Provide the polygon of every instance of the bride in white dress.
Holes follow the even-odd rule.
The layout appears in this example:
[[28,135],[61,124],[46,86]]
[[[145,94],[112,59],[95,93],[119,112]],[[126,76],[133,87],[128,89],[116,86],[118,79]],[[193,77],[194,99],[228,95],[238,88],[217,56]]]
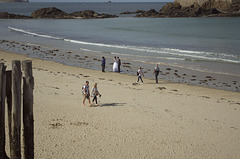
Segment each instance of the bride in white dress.
[[113,68],[113,72],[118,72],[118,65],[116,57],[114,57]]

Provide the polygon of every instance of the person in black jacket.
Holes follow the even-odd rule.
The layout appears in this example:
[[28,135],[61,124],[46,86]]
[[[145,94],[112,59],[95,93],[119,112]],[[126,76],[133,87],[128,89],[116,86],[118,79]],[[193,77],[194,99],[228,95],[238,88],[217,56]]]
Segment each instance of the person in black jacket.
[[104,56],[102,58],[101,64],[102,68],[102,72],[106,72],[105,71],[106,60]]
[[156,64],[153,74],[155,74],[156,83],[158,83],[158,77],[160,70],[158,66],[158,64]]
[[120,71],[121,61],[119,57],[117,57],[118,67],[118,71],[120,74]]

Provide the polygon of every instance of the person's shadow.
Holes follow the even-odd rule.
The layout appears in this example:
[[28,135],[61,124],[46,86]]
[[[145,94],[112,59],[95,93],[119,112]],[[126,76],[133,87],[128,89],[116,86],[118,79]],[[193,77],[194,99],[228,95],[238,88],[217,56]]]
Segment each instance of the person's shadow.
[[106,103],[104,104],[100,104],[100,107],[105,107],[118,106],[123,106],[127,103]]

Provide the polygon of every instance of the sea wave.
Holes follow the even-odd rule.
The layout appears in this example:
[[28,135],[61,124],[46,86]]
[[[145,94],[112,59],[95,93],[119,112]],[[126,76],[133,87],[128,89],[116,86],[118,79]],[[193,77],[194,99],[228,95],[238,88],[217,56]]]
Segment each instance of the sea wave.
[[25,30],[12,27],[8,27],[8,29],[10,29],[12,31],[19,32],[27,35],[40,37],[45,38],[53,39],[58,40],[63,40],[63,38],[61,38],[53,36],[42,34],[36,33],[29,31]]
[[[202,51],[189,50],[185,50],[170,48],[165,48],[147,47],[137,46],[125,45],[105,44],[106,43],[89,42],[71,39],[59,37],[54,36],[46,34],[37,33],[30,31],[9,26],[8,29],[28,35],[35,37],[39,37],[57,40],[63,40],[67,42],[84,45],[94,46],[106,48],[124,49],[126,53],[116,53],[115,54],[120,54],[128,56],[132,56],[129,52],[133,52],[138,53],[133,55],[134,56],[145,58],[151,58],[166,59],[184,61],[182,60],[189,61],[193,61],[198,62],[202,61],[217,62],[240,64],[240,57],[236,55],[221,53]],[[85,48],[81,48],[82,50]],[[113,54],[115,53],[114,52],[111,53]]]
[[[147,47],[143,47],[127,45],[117,45],[100,43],[86,42],[77,40],[65,39],[63,40],[65,41],[78,44],[87,45],[98,46],[112,48],[123,49],[133,51],[137,51],[145,53],[144,56],[140,53],[140,54],[135,56],[142,57],[150,57],[158,58],[158,57],[166,59],[166,58],[170,59],[181,60],[190,59],[193,61],[201,60],[204,61],[208,61],[213,62],[211,61],[220,62],[224,62],[231,63],[240,64],[240,59],[238,56],[221,53],[208,52],[198,51],[185,50],[166,48],[159,48]],[[130,55],[125,53],[121,53],[121,55],[125,55],[132,56]],[[120,53],[116,53],[114,54],[119,54],[120,56]],[[167,57],[161,57],[163,56],[169,56]],[[152,53],[153,54],[148,54],[148,53]]]

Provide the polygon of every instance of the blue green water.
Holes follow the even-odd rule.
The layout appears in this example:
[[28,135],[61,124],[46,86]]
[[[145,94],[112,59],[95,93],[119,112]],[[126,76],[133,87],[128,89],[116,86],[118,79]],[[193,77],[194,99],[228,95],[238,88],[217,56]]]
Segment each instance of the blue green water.
[[[120,15],[121,12],[125,11],[148,10],[152,8],[158,10],[166,3],[113,3],[109,4],[105,3],[20,3],[5,3],[0,5],[0,11],[6,11],[19,14],[29,15],[36,9],[45,7],[54,6],[67,12],[71,12],[90,9],[100,13],[116,14],[120,16],[119,18],[94,20],[81,20],[83,19],[63,20],[0,20],[0,40],[8,40],[33,43],[41,45],[47,45],[69,50],[79,51],[83,51],[101,56],[106,54],[114,56],[119,56],[125,59],[151,64],[155,63],[183,68],[195,71],[214,73],[221,75],[232,75],[231,80],[238,80],[240,76],[240,18],[134,18],[133,15]],[[65,63],[72,63],[70,61]]]

